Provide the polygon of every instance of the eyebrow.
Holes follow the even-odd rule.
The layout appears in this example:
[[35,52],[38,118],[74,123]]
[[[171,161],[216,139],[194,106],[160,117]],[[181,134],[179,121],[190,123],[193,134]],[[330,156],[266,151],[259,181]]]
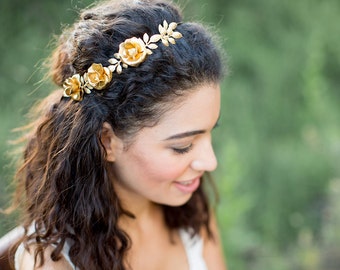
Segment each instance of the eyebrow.
[[[202,134],[203,134],[207,131],[205,130],[196,130],[192,131],[176,134],[169,137],[165,139],[165,141],[170,140],[176,139],[180,139],[197,135]],[[218,128],[218,123],[220,118],[220,114],[213,128],[214,130],[217,126]]]
[[193,136],[200,134],[202,134],[206,132],[205,130],[194,130],[196,131],[191,131],[178,134],[173,135],[165,139],[166,140],[180,139]]

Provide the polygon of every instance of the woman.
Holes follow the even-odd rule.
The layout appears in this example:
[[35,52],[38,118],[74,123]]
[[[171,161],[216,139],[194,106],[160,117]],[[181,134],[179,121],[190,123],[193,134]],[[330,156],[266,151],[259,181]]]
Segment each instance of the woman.
[[35,114],[40,115],[32,125],[22,164],[17,173],[19,184],[16,194],[18,199],[25,193],[23,224],[26,232],[15,253],[15,268],[24,270],[40,266],[40,269],[142,269],[225,270],[225,266],[217,227],[202,186],[204,173],[215,170],[217,163],[211,144],[211,131],[216,126],[220,110],[220,93],[219,84],[223,73],[220,55],[207,30],[198,23],[184,23],[178,9],[174,4],[161,0],[105,2],[83,12],[79,21],[61,35],[58,45],[51,59],[51,74],[54,81],[61,88],[42,101]]

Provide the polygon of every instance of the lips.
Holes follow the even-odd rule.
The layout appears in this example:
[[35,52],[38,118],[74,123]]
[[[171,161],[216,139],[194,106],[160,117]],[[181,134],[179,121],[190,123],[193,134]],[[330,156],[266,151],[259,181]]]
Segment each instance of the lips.
[[185,181],[180,181],[174,182],[175,185],[181,192],[186,193],[191,193],[195,191],[199,187],[200,183],[200,176],[196,178],[191,180]]

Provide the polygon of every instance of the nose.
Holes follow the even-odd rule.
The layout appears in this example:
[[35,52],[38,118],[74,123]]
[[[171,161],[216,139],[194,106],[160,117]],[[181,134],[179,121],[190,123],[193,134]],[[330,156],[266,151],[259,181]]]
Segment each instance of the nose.
[[211,143],[211,139],[209,138],[209,139],[204,141],[200,147],[198,147],[198,152],[191,164],[192,169],[196,170],[197,171],[213,171],[216,169],[217,165],[217,160]]

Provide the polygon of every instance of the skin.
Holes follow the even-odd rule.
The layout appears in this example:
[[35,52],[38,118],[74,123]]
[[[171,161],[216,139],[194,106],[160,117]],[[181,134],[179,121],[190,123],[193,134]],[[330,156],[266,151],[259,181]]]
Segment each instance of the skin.
[[[184,248],[178,233],[168,229],[164,221],[161,204],[176,206],[186,203],[193,194],[182,188],[185,183],[191,183],[197,181],[205,171],[213,171],[218,164],[211,143],[211,133],[217,122],[220,111],[220,89],[218,84],[203,84],[198,86],[183,99],[180,104],[164,114],[157,125],[153,127],[143,128],[136,136],[132,144],[127,149],[123,140],[116,137],[110,125],[105,122],[103,129],[102,141],[107,153],[107,160],[111,162],[115,173],[114,186],[124,208],[136,215],[135,219],[124,216],[119,220],[119,224],[131,238],[132,246],[127,255],[126,263],[134,270],[148,269],[153,270],[188,269],[188,264]],[[201,236],[204,241],[203,255],[209,270],[226,270],[223,254],[215,218],[213,216],[211,224],[214,240],[209,239],[203,230]],[[49,260],[40,269],[72,269],[65,266],[66,260],[63,258],[56,263]],[[32,257],[27,251],[22,260],[22,269],[34,269],[26,267],[26,261],[32,261]],[[152,254],[152,256],[145,256],[145,254]]]

